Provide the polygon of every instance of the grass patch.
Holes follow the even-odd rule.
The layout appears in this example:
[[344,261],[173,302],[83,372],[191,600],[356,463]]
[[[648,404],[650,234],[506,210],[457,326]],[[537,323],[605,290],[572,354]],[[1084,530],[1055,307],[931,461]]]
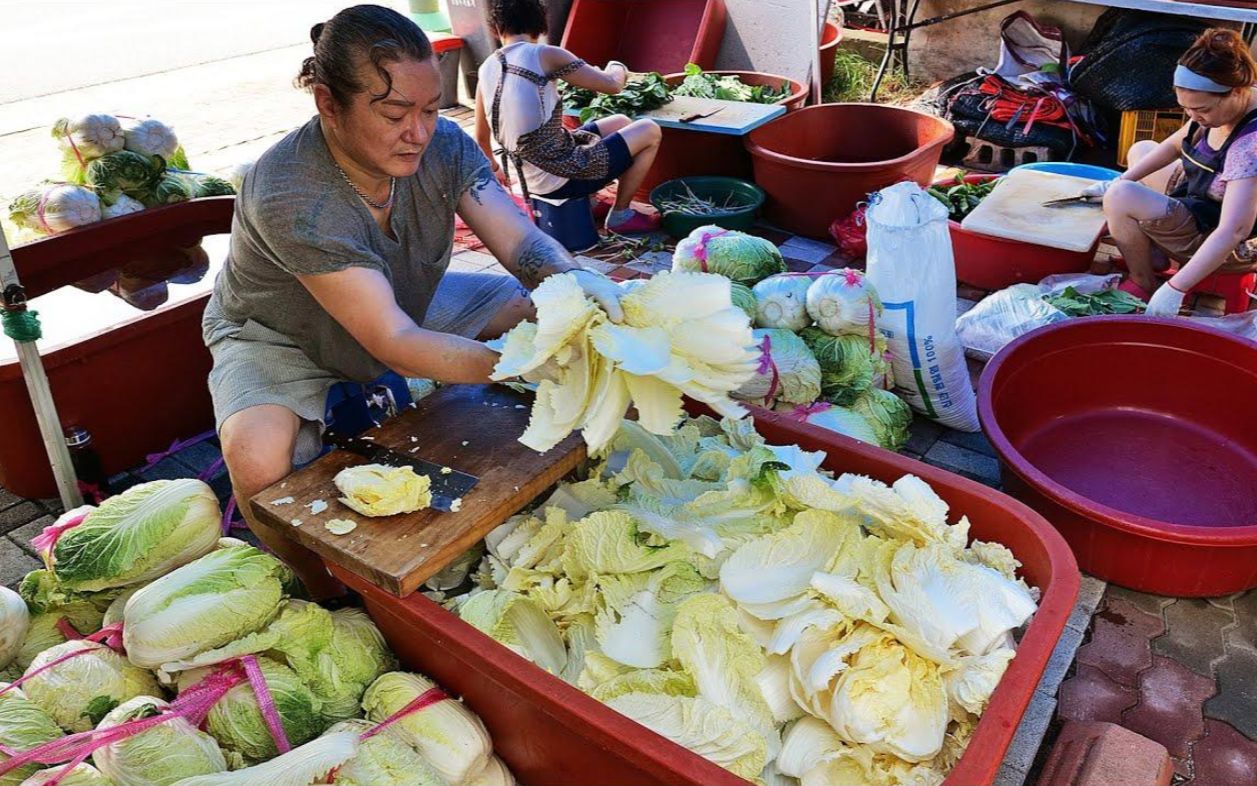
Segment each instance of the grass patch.
[[[826,103],[843,102],[867,102],[880,64],[866,58],[858,52],[839,47],[835,55],[834,76],[824,89],[823,98]],[[900,68],[892,68],[887,73],[881,84],[878,95],[878,103],[901,104],[914,100],[923,90],[922,86],[906,77]]]

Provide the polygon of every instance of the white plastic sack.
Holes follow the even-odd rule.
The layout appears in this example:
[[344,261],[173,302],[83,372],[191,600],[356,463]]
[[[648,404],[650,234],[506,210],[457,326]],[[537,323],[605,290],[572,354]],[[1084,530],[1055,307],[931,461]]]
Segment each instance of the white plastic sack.
[[985,361],[1019,336],[1046,325],[1068,320],[1070,317],[1044,300],[1045,296],[1058,294],[1070,287],[1083,294],[1090,294],[1114,287],[1120,282],[1120,274],[1101,275],[1083,274],[1059,274],[1046,277],[1037,284],[1017,284],[988,296],[956,320],[956,331],[960,341],[972,356]]
[[945,206],[914,183],[902,181],[872,196],[867,214],[868,232],[867,277],[880,295],[885,311],[879,326],[887,336],[892,359],[896,390],[916,411],[954,429],[971,432],[979,431],[976,402],[962,346],[955,333],[956,287],[955,268]]

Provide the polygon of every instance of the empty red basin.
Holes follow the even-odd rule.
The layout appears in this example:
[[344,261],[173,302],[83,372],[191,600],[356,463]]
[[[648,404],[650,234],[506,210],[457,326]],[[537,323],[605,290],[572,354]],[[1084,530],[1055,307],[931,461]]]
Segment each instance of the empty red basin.
[[1129,588],[1171,596],[1217,596],[1257,586],[1257,358],[1257,344],[1183,321],[1136,317],[1109,317],[1074,320],[1042,328],[1015,340],[992,360],[981,379],[978,408],[983,428],[1002,461],[1006,488],[1045,515],[1065,535],[1084,571]]
[[825,239],[833,219],[846,215],[870,193],[905,179],[927,187],[932,181],[943,147],[954,135],[952,124],[938,117],[898,107],[858,103],[839,103],[807,107],[790,113],[751,132],[744,140],[752,156],[755,181],[769,194],[764,216],[772,223],[790,232]]

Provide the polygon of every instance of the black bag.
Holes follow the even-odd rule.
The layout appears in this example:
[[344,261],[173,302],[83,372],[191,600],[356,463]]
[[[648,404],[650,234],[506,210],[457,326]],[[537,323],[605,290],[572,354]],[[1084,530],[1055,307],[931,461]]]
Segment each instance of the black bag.
[[1177,106],[1177,101],[1173,87],[1173,73],[1178,60],[1207,26],[1204,22],[1189,18],[1114,8],[1100,17],[1084,45],[1087,54],[1071,70],[1069,81],[1074,90],[1098,106],[1118,112],[1145,109],[1161,109]]

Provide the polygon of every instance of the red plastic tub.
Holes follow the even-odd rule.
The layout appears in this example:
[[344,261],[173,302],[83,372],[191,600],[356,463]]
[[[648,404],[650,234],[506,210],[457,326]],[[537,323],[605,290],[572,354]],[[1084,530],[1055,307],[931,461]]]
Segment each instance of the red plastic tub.
[[[402,600],[335,566],[336,576],[362,594],[370,613],[406,667],[420,670],[463,697],[485,722],[494,738],[495,749],[522,782],[559,786],[642,786],[646,784],[747,786],[745,782],[720,767],[638,725],[510,651],[418,593]],[[864,474],[890,482],[909,472],[929,482],[956,512],[969,516],[973,537],[1003,541],[1023,563],[1026,580],[1043,591],[1040,607],[1021,640],[1018,653],[992,697],[966,752],[945,782],[954,786],[991,783],[1076,599],[1079,583],[1078,568],[1064,541],[1039,515],[1012,499],[966,479],[889,452],[767,412],[755,414],[761,432],[773,443],[796,443],[806,449],[827,451],[827,468]]]
[[[655,186],[673,179],[690,176],[725,176],[748,180],[752,178],[751,159],[740,136],[666,127],[662,131],[662,141],[655,161],[637,193],[637,200],[646,201]],[[735,75],[748,85],[769,85],[776,88],[788,82],[791,88],[791,96],[777,103],[787,107],[787,112],[802,108],[807,102],[807,88],[803,84],[779,75],[748,71],[714,71],[710,73]],[[683,73],[669,74],[664,80],[671,86],[678,85],[685,78]]]
[[979,413],[984,430],[1003,463],[1005,486],[1048,518],[1068,540],[1083,570],[1127,588],[1170,596],[1219,596],[1257,586],[1257,365],[1257,344],[1179,320],[1132,317],[1099,317],[1068,321],[1033,331],[1008,344],[985,369],[980,382]]
[[[1083,252],[1074,252],[985,235],[965,230],[958,221],[949,220],[949,229],[953,247],[957,281],[978,288],[992,291],[1002,289],[1017,283],[1036,283],[1049,274],[1086,273],[1093,263],[1099,238],[1090,250]],[[966,175],[965,183],[978,183],[997,180],[1000,175]],[[954,180],[933,183],[942,188],[954,185]]]
[[823,29],[819,48],[821,80],[822,87],[828,84],[833,78],[835,67],[835,56],[842,39],[842,29],[831,22],[826,22]]
[[633,71],[646,72],[655,71],[664,74],[682,71],[687,63],[692,62],[706,69],[713,67],[722,42],[726,23],[726,8],[723,0],[574,0],[562,39],[562,46],[594,65],[601,66],[612,60],[620,60]]
[[744,141],[752,157],[755,182],[769,194],[765,215],[769,222],[794,233],[824,239],[833,220],[848,214],[869,194],[901,180],[913,180],[924,187],[932,183],[943,147],[955,134],[952,125],[942,118],[902,108],[864,103],[838,103],[808,107],[789,114],[751,132]]
[[[201,317],[218,268],[226,254],[226,234],[206,238],[203,251],[195,246],[203,235],[229,232],[234,198],[220,197],[149,210],[88,226],[13,249],[14,264],[42,321],[43,337],[38,344],[62,425],[81,425],[89,431],[107,473],[112,474],[143,464],[146,454],[165,448],[174,440],[204,431],[214,424],[206,379],[212,362],[201,338]],[[44,498],[56,496],[56,488],[12,342],[3,343],[0,354],[0,486],[21,497]]]

